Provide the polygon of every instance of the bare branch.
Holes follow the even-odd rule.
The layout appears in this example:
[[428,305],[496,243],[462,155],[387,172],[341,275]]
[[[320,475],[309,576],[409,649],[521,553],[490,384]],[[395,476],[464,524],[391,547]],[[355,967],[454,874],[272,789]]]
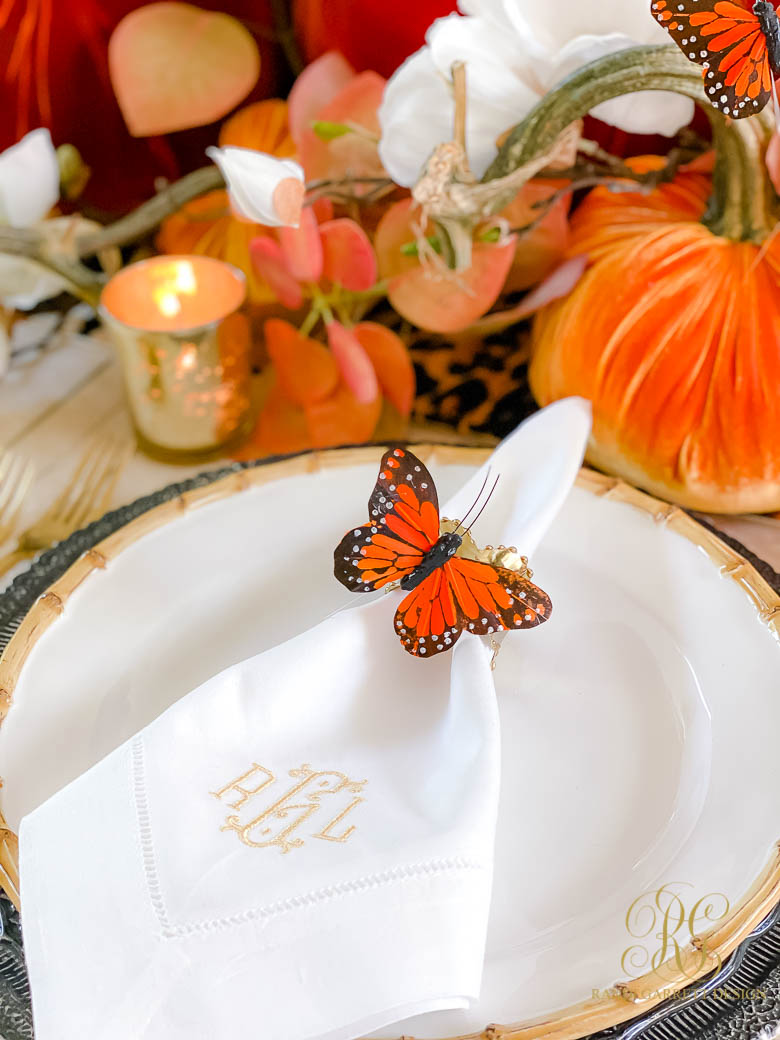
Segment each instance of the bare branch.
[[165,218],[178,210],[189,201],[209,191],[224,187],[224,180],[216,165],[210,165],[193,172],[173,183],[131,213],[99,231],[78,240],[77,249],[80,256],[93,255],[108,247],[127,244],[140,239],[155,229]]

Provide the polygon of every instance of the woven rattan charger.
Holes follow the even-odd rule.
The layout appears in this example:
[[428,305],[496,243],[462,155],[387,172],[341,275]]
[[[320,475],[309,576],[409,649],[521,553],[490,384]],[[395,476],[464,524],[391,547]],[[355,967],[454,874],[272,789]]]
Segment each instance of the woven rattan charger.
[[[25,661],[41,635],[61,616],[67,599],[94,573],[147,533],[180,517],[183,512],[238,494],[249,487],[329,467],[354,465],[376,460],[376,447],[343,449],[233,467],[172,487],[105,518],[47,555],[15,584],[0,613],[0,631],[13,632],[0,662],[0,720],[7,714]],[[702,549],[722,574],[738,584],[754,605],[761,620],[780,637],[780,595],[746,558],[683,510],[660,501],[617,480],[583,468],[577,485],[593,494],[633,506]],[[699,951],[692,947],[684,952],[683,971],[666,964],[625,986],[625,993],[582,1002],[542,1020],[506,1026],[491,1026],[469,1037],[568,1040],[615,1027],[620,1023],[651,1011],[659,999],[636,1000],[639,992],[686,988],[695,974],[692,966],[700,961]],[[780,902],[780,850],[776,852],[747,893],[705,938],[708,948],[725,961]],[[11,900],[19,906],[18,841],[1,816],[0,881]],[[438,464],[479,465],[489,453],[482,449],[421,445],[413,449],[425,461],[435,449]],[[24,615],[25,603],[37,594],[41,596]]]

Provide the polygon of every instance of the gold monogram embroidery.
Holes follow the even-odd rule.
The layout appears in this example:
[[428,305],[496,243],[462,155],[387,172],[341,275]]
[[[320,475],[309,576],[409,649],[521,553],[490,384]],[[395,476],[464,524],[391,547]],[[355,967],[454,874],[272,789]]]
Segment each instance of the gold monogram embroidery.
[[[339,833],[334,833],[350,813],[365,800],[362,796],[367,780],[353,781],[343,773],[336,771],[317,771],[305,762],[300,768],[290,770],[288,775],[295,781],[286,791],[258,814],[248,820],[237,814],[227,815],[222,831],[235,830],[243,843],[254,848],[278,846],[283,854],[304,844],[303,839],[292,834],[323,808],[337,810],[324,826],[309,836],[332,842],[346,842],[356,829],[354,825],[347,826]],[[253,763],[250,769],[217,791],[210,793],[233,809],[241,808],[276,782],[276,776],[263,766]],[[345,805],[349,795],[357,795]],[[322,799],[327,796],[327,802],[323,806]],[[331,801],[331,796],[341,796]]]
[[[217,799],[222,799],[227,793],[232,791],[237,793],[240,797],[234,802],[228,803],[230,808],[239,809],[251,796],[260,792],[275,781],[275,776],[261,765],[254,763],[249,770],[217,792],[211,792]],[[263,774],[265,778],[256,788],[245,788],[241,785],[258,773]]]

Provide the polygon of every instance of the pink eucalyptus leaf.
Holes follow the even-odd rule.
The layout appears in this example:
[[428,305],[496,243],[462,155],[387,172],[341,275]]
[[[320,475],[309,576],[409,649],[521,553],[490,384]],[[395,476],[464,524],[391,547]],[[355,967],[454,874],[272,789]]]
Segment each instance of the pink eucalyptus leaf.
[[365,231],[354,221],[348,218],[340,218],[322,223],[319,228],[324,255],[323,274],[327,279],[351,291],[362,291],[370,288],[377,282],[377,261],[372,245]]
[[420,328],[439,333],[457,332],[474,323],[492,307],[501,292],[514,257],[516,245],[514,236],[504,243],[475,242],[472,251],[472,264],[468,269],[458,272],[450,271],[433,261],[422,263],[419,257],[402,252],[403,247],[416,241],[411,225],[413,200],[406,199],[390,207],[384,215],[377,228],[375,243],[381,277],[391,279],[388,294],[390,302],[400,315]]
[[299,282],[318,282],[323,272],[323,249],[315,214],[308,208],[303,208],[298,228],[282,227],[277,230],[278,239],[284,256],[287,269]]
[[297,78],[289,94],[289,122],[290,132],[298,150],[305,135],[311,132],[311,125],[317,118],[319,112],[355,77],[355,72],[347,60],[338,51],[329,51],[307,66]]
[[[577,255],[563,262],[535,288],[525,296],[511,313],[515,321],[519,321],[529,317],[548,304],[569,294],[582,277],[588,265],[588,257],[584,255]],[[489,315],[484,321],[491,320]]]
[[415,396],[416,382],[414,367],[405,344],[395,332],[383,325],[373,322],[363,322],[355,326],[354,333],[370,358],[375,370],[382,393],[403,417],[409,417]]
[[531,225],[531,230],[518,234],[516,253],[504,288],[505,292],[524,290],[536,285],[552,271],[564,258],[568,242],[568,215],[570,200],[568,195],[550,204],[550,199],[561,187],[560,182],[533,180],[524,185],[514,200],[500,214],[511,228],[521,228]]
[[567,296],[577,284],[587,268],[589,258],[585,255],[577,255],[563,262],[516,305],[509,309],[492,312],[474,323],[473,330],[478,331],[481,336],[486,336],[503,331],[511,325],[530,317],[547,304]]
[[312,201],[311,208],[319,224],[321,224],[332,219],[334,212],[334,204],[332,200],[324,196]]
[[253,267],[258,276],[265,281],[279,301],[286,307],[292,310],[300,308],[303,302],[303,294],[300,284],[289,271],[282,248],[277,241],[269,236],[261,236],[251,240],[249,249]]
[[[304,133],[298,146],[299,158],[309,180],[324,178],[361,177],[380,177],[385,175],[377,150],[380,127],[377,112],[382,99],[386,81],[375,72],[368,71],[355,76],[338,94],[316,113],[316,120],[325,122],[347,124],[358,128],[358,132],[349,133],[329,141],[323,140],[310,128]],[[354,189],[360,193],[360,185]]]
[[260,69],[260,57],[254,38],[239,21],[224,13],[204,10],[181,2],[159,2],[138,7],[121,20],[110,39],[108,53],[110,77],[121,110],[130,133],[136,137],[155,136],[208,124],[220,119],[248,95],[257,81]]
[[329,346],[342,374],[344,382],[360,404],[368,404],[376,400],[379,394],[379,385],[375,369],[366,351],[355,334],[336,321],[327,324],[327,334]]

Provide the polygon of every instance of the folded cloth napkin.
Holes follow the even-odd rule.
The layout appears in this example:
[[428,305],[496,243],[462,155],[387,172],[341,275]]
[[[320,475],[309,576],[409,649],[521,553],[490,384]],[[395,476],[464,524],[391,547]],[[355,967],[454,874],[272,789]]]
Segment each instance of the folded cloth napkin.
[[[23,923],[37,1040],[223,1040],[261,1035],[264,1040],[349,1039],[425,1011],[466,1006],[479,993],[492,878],[494,833],[499,787],[499,734],[489,646],[479,637],[463,636],[451,652],[423,662],[404,652],[392,629],[398,592],[331,616],[314,628],[211,679],[23,820],[20,841]],[[589,427],[589,408],[577,398],[547,408],[506,440],[490,458],[491,473],[502,478],[478,525],[495,545],[501,539],[531,553],[564,500],[579,467]],[[442,510],[448,516],[465,514],[484,482],[480,470]]]

